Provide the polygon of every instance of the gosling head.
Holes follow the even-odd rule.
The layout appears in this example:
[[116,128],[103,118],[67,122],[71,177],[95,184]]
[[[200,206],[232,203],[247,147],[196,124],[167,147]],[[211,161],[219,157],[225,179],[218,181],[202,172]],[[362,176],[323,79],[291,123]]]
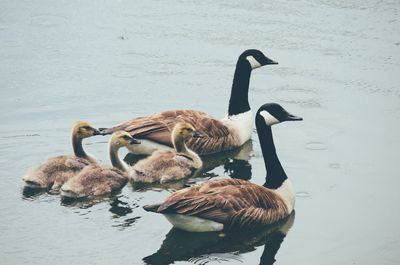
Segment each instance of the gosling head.
[[197,131],[190,123],[181,122],[176,124],[172,132],[173,139],[174,138],[188,139],[192,137],[197,138],[202,138],[204,135]]
[[72,132],[73,136],[74,135],[81,139],[82,139],[97,135],[101,135],[100,131],[95,128],[89,123],[85,121],[77,121],[73,127]]
[[259,122],[265,123],[265,124],[269,126],[286,121],[300,121],[304,119],[302,118],[294,115],[286,111],[283,107],[276,103],[269,103],[262,105],[257,112],[256,119],[256,123],[259,124]]
[[140,144],[140,141],[132,137],[128,132],[122,131],[118,131],[113,133],[110,140],[110,144],[119,148],[127,146],[131,144]]
[[243,61],[248,63],[252,70],[260,67],[265,65],[278,64],[278,62],[272,60],[267,57],[260,51],[256,49],[251,49],[244,51],[239,57],[239,61]]

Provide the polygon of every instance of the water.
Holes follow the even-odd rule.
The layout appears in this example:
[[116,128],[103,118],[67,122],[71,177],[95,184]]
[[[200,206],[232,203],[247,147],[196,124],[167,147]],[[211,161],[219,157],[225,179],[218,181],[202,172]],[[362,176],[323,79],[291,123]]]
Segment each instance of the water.
[[[400,144],[400,76],[399,1],[276,1],[272,3],[255,1],[174,1],[164,2],[105,1],[86,3],[79,1],[12,1],[0,0],[0,176],[0,255],[2,264],[140,264],[166,261],[178,264],[245,264],[271,263],[274,257],[277,264],[400,264],[400,232],[398,160]],[[204,110],[217,117],[225,116],[235,63],[238,55],[247,48],[258,48],[280,65],[264,67],[253,72],[249,99],[254,110],[262,104],[272,101],[282,104],[287,110],[304,118],[303,122],[282,124],[273,128],[278,154],[297,192],[296,216],[292,228],[282,242],[276,239],[279,228],[271,228],[259,239],[220,237],[213,235],[183,235],[160,216],[144,212],[140,206],[161,200],[169,194],[168,190],[126,187],[115,197],[76,203],[62,203],[58,195],[24,193],[20,179],[28,168],[53,155],[70,153],[69,130],[75,120],[89,120],[97,127],[105,127],[130,118],[177,107]],[[252,146],[247,155],[227,154],[225,158],[213,157],[208,160],[210,171],[190,180],[188,184],[211,178],[239,176],[261,184],[265,173],[257,136],[253,134]],[[86,141],[85,149],[107,164],[106,138],[96,137]]]

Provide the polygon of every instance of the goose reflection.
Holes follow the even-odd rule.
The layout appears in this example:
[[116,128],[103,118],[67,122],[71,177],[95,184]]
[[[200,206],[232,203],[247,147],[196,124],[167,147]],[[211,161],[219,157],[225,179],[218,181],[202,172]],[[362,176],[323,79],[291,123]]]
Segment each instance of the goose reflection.
[[204,233],[192,233],[173,228],[169,231],[160,248],[157,252],[142,259],[147,264],[151,265],[172,264],[177,261],[189,261],[198,264],[206,264],[212,261],[222,262],[237,261],[241,261],[241,254],[254,251],[256,247],[264,245],[264,250],[260,259],[260,264],[264,265],[273,264],[275,261],[275,257],[285,237],[293,225],[295,217],[294,210],[291,215],[279,222],[270,225],[262,230],[232,233],[222,236],[216,232]]
[[[153,184],[131,182],[131,184],[134,191],[144,191],[150,189],[154,190],[161,189],[165,189],[174,191],[186,187],[190,186],[198,182],[210,179],[218,175],[210,171],[220,166],[223,166],[225,172],[232,178],[239,178],[247,180],[251,179],[252,174],[251,171],[251,165],[249,162],[253,150],[252,141],[248,140],[245,144],[238,148],[216,154],[202,155],[203,166],[193,174],[190,178],[168,183],[161,184],[157,183],[151,183]],[[124,159],[128,164],[133,165],[146,156],[140,155],[135,155],[129,152]]]

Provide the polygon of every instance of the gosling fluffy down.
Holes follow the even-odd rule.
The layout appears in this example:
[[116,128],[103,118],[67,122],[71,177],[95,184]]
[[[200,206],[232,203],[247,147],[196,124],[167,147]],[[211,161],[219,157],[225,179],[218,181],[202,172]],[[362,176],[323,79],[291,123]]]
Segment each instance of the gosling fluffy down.
[[133,139],[129,133],[121,131],[118,131],[113,134],[109,141],[109,155],[113,167],[103,167],[99,165],[91,165],[85,168],[77,175],[69,179],[61,188],[61,194],[63,197],[76,198],[88,197],[105,195],[121,189],[128,181],[127,170],[128,167],[125,162],[121,161],[118,155],[118,150],[122,147],[132,144],[139,143],[137,140]]
[[99,131],[93,127],[88,122],[80,121],[73,126],[71,133],[71,137],[74,154],[73,156],[58,156],[50,158],[45,162],[37,167],[28,171],[28,172],[22,179],[25,183],[26,187],[47,189],[48,188],[57,189],[67,180],[81,171],[84,167],[97,162],[94,158],[90,156],[83,150],[82,143],[83,139],[96,135],[100,135]]
[[133,166],[133,170],[131,170],[129,175],[132,180],[136,182],[152,183],[157,182],[163,183],[171,181],[175,181],[190,176],[194,171],[202,166],[202,162],[199,156],[191,150],[186,147],[185,141],[193,137],[198,138],[202,137],[190,123],[177,123],[174,128],[171,135],[174,150],[155,152],[149,157],[140,161]]

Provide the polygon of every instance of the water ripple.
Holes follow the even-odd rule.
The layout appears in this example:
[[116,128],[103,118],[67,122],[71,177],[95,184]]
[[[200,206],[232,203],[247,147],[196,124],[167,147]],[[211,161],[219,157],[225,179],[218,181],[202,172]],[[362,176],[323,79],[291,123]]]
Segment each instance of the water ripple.
[[326,144],[322,142],[314,141],[310,142],[308,142],[305,147],[305,149],[316,151],[321,150],[327,150],[328,148]]
[[279,101],[281,102],[293,104],[299,104],[303,106],[313,108],[317,108],[321,107],[321,103],[320,103],[318,98],[317,97],[318,94],[316,90],[309,88],[301,88],[285,87],[281,87],[274,90],[274,98]]
[[203,255],[196,257],[191,258],[187,261],[194,263],[195,264],[203,265],[207,264],[211,262],[215,262],[220,263],[225,262],[236,261],[243,262],[238,254],[234,253],[212,253],[214,254]]
[[57,15],[51,14],[37,14],[39,15],[35,15],[31,16],[31,23],[29,23],[33,26],[46,28],[59,26],[60,25],[65,24],[68,18],[64,16]]

